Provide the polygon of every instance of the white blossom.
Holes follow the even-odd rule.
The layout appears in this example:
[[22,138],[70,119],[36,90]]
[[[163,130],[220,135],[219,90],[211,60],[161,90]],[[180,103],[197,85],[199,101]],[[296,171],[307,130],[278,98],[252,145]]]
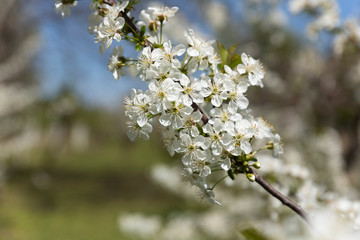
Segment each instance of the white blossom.
[[169,17],[173,17],[178,10],[180,8],[176,7],[171,7],[171,8],[163,6],[153,6],[148,8],[148,9],[152,14],[152,15],[156,16],[156,19],[160,21],[167,21]]
[[224,134],[223,140],[222,143],[226,146],[224,146],[227,151],[231,152],[234,156],[238,156],[242,153],[248,154],[252,151],[252,147],[249,141],[252,136],[252,134],[247,130],[251,127],[251,123],[247,120],[245,119],[241,119],[235,123],[231,122],[229,123],[233,126],[231,127],[230,127],[228,132]]
[[56,0],[55,3],[55,10],[57,14],[60,13],[63,18],[66,17],[70,16],[71,12],[70,7],[78,6],[77,5],[78,2],[75,0]]
[[174,57],[183,55],[186,50],[185,46],[182,44],[180,44],[176,46],[173,48],[172,47],[171,41],[165,41],[163,45],[163,58],[168,61],[171,62],[174,68],[180,68],[181,66],[181,64],[179,60]]
[[191,138],[188,134],[182,134],[179,139],[175,144],[175,151],[179,153],[184,153],[182,160],[183,163],[188,166],[189,165],[193,162],[198,163],[199,161],[203,161],[207,159],[209,157],[206,151],[204,150],[208,149],[209,144],[207,140],[204,136],[196,136],[195,138]]
[[206,78],[202,80],[203,88],[200,94],[205,97],[211,96],[211,102],[215,107],[219,107],[222,104],[223,100],[227,99],[229,95],[227,91],[235,84],[229,79],[228,75],[220,73],[216,73],[213,79],[207,78]]
[[147,115],[149,112],[151,101],[153,99],[151,99],[149,91],[148,91],[144,93],[141,91],[137,91],[133,90],[132,93],[131,99],[126,97],[125,101],[126,107],[125,114],[131,119],[137,122],[137,123],[140,127],[144,126],[147,122],[148,121],[148,117]]
[[129,137],[131,141],[133,141],[138,137],[140,137],[144,139],[145,140],[149,140],[149,133],[151,133],[153,128],[152,129],[152,125],[146,122],[143,126],[139,126],[139,125],[137,122],[129,121],[125,124],[127,124],[129,130],[128,133],[128,137]]
[[123,50],[122,46],[118,47],[115,47],[112,52],[112,56],[111,54],[110,59],[108,66],[109,71],[113,72],[113,75],[114,79],[119,79],[120,77],[125,75],[125,69],[124,71],[125,62],[124,62],[125,60],[123,56]]
[[259,60],[256,60],[244,53],[241,54],[242,64],[237,65],[237,70],[240,74],[244,74],[247,73],[248,75],[248,79],[250,83],[250,85],[263,87],[263,84],[261,80],[264,78],[264,72],[263,67]]
[[229,111],[233,112],[231,113],[236,113],[238,109],[245,109],[248,107],[249,103],[248,99],[244,96],[244,92],[245,93],[247,89],[244,85],[240,84],[235,85],[235,84],[231,85],[230,85],[228,97],[229,99]]
[[124,26],[125,22],[124,18],[120,17],[115,20],[111,18],[105,17],[103,21],[99,26],[98,30],[97,31],[97,35],[95,38],[96,42],[100,42],[101,43],[100,48],[100,52],[103,53],[105,49],[109,49],[114,39],[118,42],[122,41],[121,40],[121,30]]
[[178,129],[184,126],[185,123],[184,116],[189,115],[191,114],[193,110],[191,107],[182,105],[181,103],[175,103],[169,103],[169,105],[166,110],[165,113],[160,116],[159,121],[163,126],[169,126],[171,125],[174,129]]
[[192,106],[193,102],[198,103],[202,103],[204,100],[203,96],[200,93],[202,89],[202,85],[200,80],[195,78],[195,79],[190,80],[185,74],[182,74],[182,76],[180,80],[182,94],[180,98],[180,100],[183,104],[187,106]]
[[209,123],[213,125],[215,128],[220,129],[227,131],[232,128],[232,124],[242,119],[242,115],[239,113],[233,113],[233,112],[230,106],[226,104],[225,104],[220,108],[215,108],[211,109],[210,114],[212,117],[209,121]]
[[183,129],[181,130],[181,134],[184,133],[188,134],[193,137],[195,137],[199,135],[199,131],[198,128],[199,124],[198,124],[202,118],[202,115],[200,111],[194,111],[188,116],[184,116],[184,119],[185,123]]
[[274,147],[273,148],[273,157],[277,158],[280,154],[283,154],[283,150],[281,141],[280,136],[279,134],[275,134],[273,139],[273,143]]
[[174,156],[175,152],[175,143],[178,138],[178,136],[174,129],[170,127],[166,127],[162,132],[162,135],[163,141],[170,155],[170,156]]
[[186,40],[190,46],[187,50],[188,55],[192,57],[203,56],[212,55],[214,48],[210,45],[213,44],[213,41],[209,41],[207,42],[195,36],[194,31],[191,29],[187,30],[189,31],[185,31],[184,35]]
[[137,63],[137,68],[140,72],[140,76],[143,81],[145,81],[146,80],[147,72],[153,66],[157,66],[161,63],[155,61],[160,58],[162,52],[156,49],[153,51],[152,51],[150,46],[144,48],[140,57]]
[[118,2],[118,3],[113,5],[103,4],[102,6],[105,10],[106,8],[106,14],[105,18],[109,18],[115,20],[121,17],[118,16],[120,15],[122,11],[124,11],[127,6],[129,2],[130,1],[123,1],[122,3]]
[[173,79],[167,78],[162,82],[154,81],[150,82],[149,87],[150,92],[152,96],[153,102],[152,112],[153,114],[162,113],[166,110],[172,105],[171,102],[174,101],[178,100],[180,95],[179,91],[177,91],[177,86],[179,85],[172,80]]
[[211,142],[211,149],[213,154],[217,156],[221,154],[223,150],[223,147],[221,142],[222,136],[221,131],[224,129],[218,125],[212,126],[212,125],[208,123],[203,127],[203,131],[207,134],[208,134]]
[[140,28],[143,26],[147,27],[150,31],[150,34],[153,36],[157,34],[158,29],[160,25],[160,23],[157,19],[155,14],[154,16],[151,11],[147,10],[141,10],[139,17],[142,20],[137,23],[137,24]]

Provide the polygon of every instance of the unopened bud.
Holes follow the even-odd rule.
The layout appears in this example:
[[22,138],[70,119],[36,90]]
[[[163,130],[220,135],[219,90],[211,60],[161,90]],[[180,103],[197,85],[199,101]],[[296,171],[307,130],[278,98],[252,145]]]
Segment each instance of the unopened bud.
[[255,162],[255,164],[254,162],[252,166],[257,169],[258,169],[262,166],[261,165],[259,162]]
[[255,175],[251,173],[247,173],[246,176],[247,177],[249,181],[254,182],[255,180]]
[[267,148],[271,150],[274,149],[274,143],[272,142],[268,142],[266,146]]

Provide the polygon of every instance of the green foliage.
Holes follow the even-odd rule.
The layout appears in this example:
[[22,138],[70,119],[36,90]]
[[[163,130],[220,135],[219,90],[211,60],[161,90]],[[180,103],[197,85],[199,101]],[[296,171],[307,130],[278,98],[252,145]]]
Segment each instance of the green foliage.
[[217,40],[217,45],[219,54],[221,59],[221,64],[219,64],[219,68],[224,72],[225,72],[224,66],[227,65],[232,69],[242,62],[241,60],[241,56],[238,54],[236,54],[236,51],[239,45],[239,43],[233,45],[228,49],[226,49],[226,47],[218,41]]
[[235,180],[234,174],[232,170],[233,169],[229,169],[227,172],[229,177],[233,180]]
[[[25,162],[20,162],[24,159],[12,159],[7,169],[7,184],[1,188],[0,225],[0,239],[13,240],[26,240],[31,239],[44,240],[48,239],[57,240],[108,239],[129,239],[122,235],[116,224],[118,215],[130,211],[138,211],[166,215],[174,209],[180,210],[189,208],[184,201],[156,186],[151,180],[147,171],[155,164],[169,161],[169,155],[156,138],[151,141],[142,141],[130,142],[124,132],[123,125],[118,115],[103,109],[91,108],[78,101],[77,96],[69,89],[64,89],[58,96],[51,99],[45,100],[32,111],[33,121],[38,123],[41,128],[41,133],[48,138],[24,156]],[[89,129],[89,145],[83,149],[71,149],[70,130],[79,123]],[[55,131],[61,131],[65,137],[52,139],[49,133]],[[61,111],[64,102],[71,103],[73,111]]]
[[246,240],[270,240],[270,239],[261,234],[261,233],[254,228],[252,227],[250,227],[240,231],[243,237],[245,237]]

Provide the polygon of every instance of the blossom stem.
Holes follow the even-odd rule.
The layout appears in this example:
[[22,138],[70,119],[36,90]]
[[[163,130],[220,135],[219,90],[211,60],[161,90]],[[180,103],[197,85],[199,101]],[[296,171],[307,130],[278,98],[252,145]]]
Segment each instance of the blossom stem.
[[[192,58],[190,55],[190,58],[186,61],[185,65],[183,65],[181,66],[181,70],[184,70],[185,68],[188,64]],[[187,55],[186,55],[183,61],[183,64],[185,60],[187,56]]]
[[161,21],[160,26],[160,46],[162,44],[162,40],[163,28],[163,21]]
[[255,177],[255,181],[269,193],[276,198],[282,202],[282,204],[287,206],[288,207],[301,217],[309,224],[308,214],[299,206],[294,202],[284,195],[277,190],[266,181],[256,172],[250,167],[248,173],[254,174]]
[[188,56],[187,51],[186,54],[182,62],[180,70],[181,69],[185,68],[184,67],[185,61],[186,60]]
[[225,176],[219,179],[210,189],[211,190],[213,190],[217,184],[218,184],[224,180],[224,179],[228,177],[228,175],[225,175]]

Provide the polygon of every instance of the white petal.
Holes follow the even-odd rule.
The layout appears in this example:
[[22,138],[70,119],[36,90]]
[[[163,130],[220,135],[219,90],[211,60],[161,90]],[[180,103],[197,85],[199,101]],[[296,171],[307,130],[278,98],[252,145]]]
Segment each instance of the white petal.
[[177,56],[181,56],[186,50],[185,46],[182,44],[175,46],[173,50],[173,54]]
[[137,124],[141,127],[142,127],[147,123],[148,119],[146,115],[147,114],[142,113],[144,114],[140,114],[137,120]]
[[222,98],[221,100],[220,96],[216,95],[213,95],[211,101],[211,102],[215,107],[219,107],[222,103]]
[[198,151],[197,154],[198,152],[197,156],[199,160],[205,160],[207,157],[207,153],[204,151]]
[[245,74],[246,73],[246,69],[244,65],[243,64],[239,64],[237,67],[237,70],[239,74]]
[[242,141],[241,144],[241,149],[245,152],[243,153],[248,154],[252,151],[252,147],[251,144],[247,141]]
[[136,137],[137,137],[135,133],[131,131],[127,132],[127,134],[129,138],[131,141],[135,141]]
[[181,128],[184,124],[185,123],[183,119],[184,118],[179,117],[181,116],[176,115],[175,118],[174,124],[174,128],[177,129]]
[[222,144],[226,145],[225,146],[230,144],[233,140],[233,138],[230,134],[226,133],[225,133],[221,140]]
[[191,164],[192,161],[190,156],[188,155],[184,155],[182,158],[182,160],[183,164],[187,166],[187,165]]
[[192,128],[191,126],[190,132],[192,137],[200,136],[199,135],[199,131],[197,127],[193,126]]
[[246,97],[242,96],[240,97],[238,97],[236,103],[237,101],[237,107],[238,105],[239,109],[246,109],[248,107],[249,103],[248,99]]
[[171,119],[172,115],[168,113],[166,114],[164,114],[160,116],[159,121],[163,126],[169,126],[171,123]]
[[191,47],[189,48],[188,48],[187,52],[189,56],[194,57],[200,56],[199,55],[199,51],[192,47]]
[[193,102],[191,98],[189,98],[191,97],[187,95],[183,95],[182,101],[185,106],[191,106]]
[[231,166],[231,162],[229,157],[226,157],[222,163],[221,162],[221,167],[226,171],[228,171],[229,170]]
[[212,153],[217,156],[221,154],[223,149],[222,148],[220,144],[218,144],[220,143],[216,141],[214,142],[213,142],[211,147],[212,149]]

